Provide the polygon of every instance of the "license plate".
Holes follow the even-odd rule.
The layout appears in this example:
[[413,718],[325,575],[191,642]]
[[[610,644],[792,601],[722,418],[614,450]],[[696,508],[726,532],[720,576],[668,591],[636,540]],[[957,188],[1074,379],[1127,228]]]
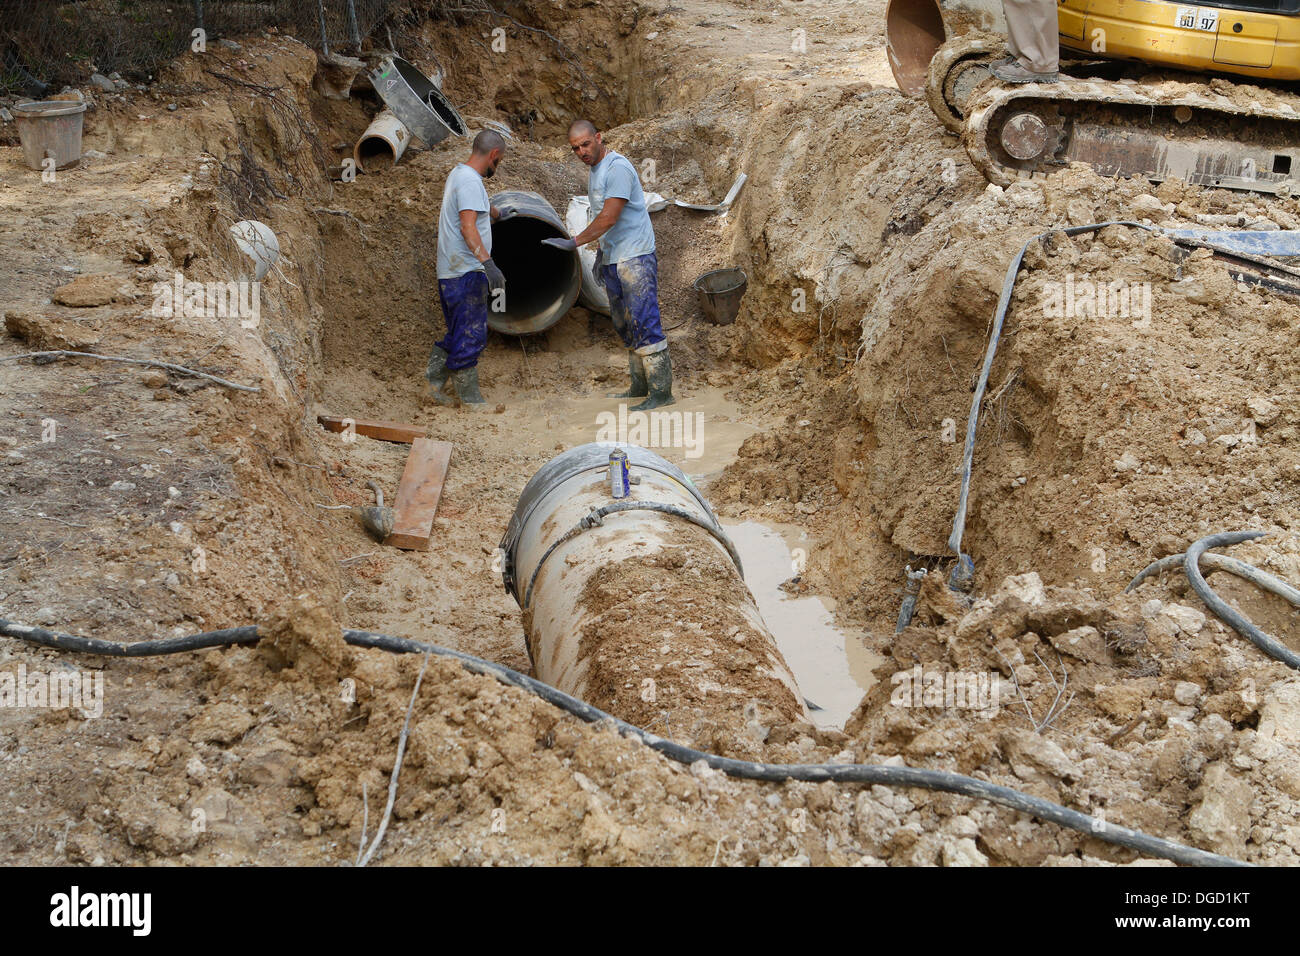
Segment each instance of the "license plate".
[[1175,22],[1176,26],[1183,29],[1194,29],[1209,32],[1217,31],[1218,19],[1218,10],[1214,8],[1181,7],[1177,8]]

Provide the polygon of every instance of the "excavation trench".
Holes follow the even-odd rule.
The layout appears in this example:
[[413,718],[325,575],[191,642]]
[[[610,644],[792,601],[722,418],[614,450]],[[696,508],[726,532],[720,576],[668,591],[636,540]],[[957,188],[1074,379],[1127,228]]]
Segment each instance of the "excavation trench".
[[[431,267],[442,178],[468,147],[455,139],[407,155],[399,165],[359,179],[337,199],[360,222],[380,221],[413,241],[384,244],[376,270],[376,239],[335,216],[323,222],[322,412],[430,423],[432,436],[456,444],[440,514],[445,550],[460,552],[459,527],[468,522],[474,535],[502,533],[512,504],[528,477],[558,450],[598,441],[646,443],[696,480],[713,481],[733,462],[742,443],[770,424],[761,411],[724,397],[736,378],[731,361],[717,353],[736,330],[714,328],[699,314],[693,280],[719,262],[700,259],[700,248],[713,244],[727,220],[675,209],[653,214],[660,247],[661,303],[676,367],[679,401],[650,420],[599,394],[625,379],[625,353],[606,317],[574,306],[584,279],[576,255],[544,246],[540,240],[569,234],[555,212],[585,192],[585,168],[559,150],[524,141],[513,142],[488,189],[495,206],[514,205],[519,215],[493,224],[493,258],[507,278],[503,310],[488,313],[493,335],[479,367],[487,401],[506,405],[504,416],[475,420],[419,404],[418,392],[425,356],[443,328]],[[744,528],[744,546],[758,554],[757,581],[725,580],[726,561],[702,546],[708,537],[665,518],[649,552],[557,587],[567,602],[585,602],[586,616],[541,624],[533,608],[521,613],[499,590],[465,601],[437,586],[448,569],[416,554],[382,553],[364,562],[384,571],[369,581],[349,574],[351,624],[398,633],[436,622],[461,629],[440,639],[536,674],[633,722],[652,722],[698,744],[732,752],[750,724],[769,726],[800,722],[841,727],[870,683],[869,666],[849,663],[867,654],[862,631],[839,632],[824,605],[778,591],[793,572],[776,576],[789,557],[773,562],[763,536]],[[378,480],[391,500],[402,457],[400,450],[361,440],[346,450],[348,471]],[[474,566],[472,594],[496,582],[490,561]],[[348,551],[366,554],[353,529],[343,525]],[[781,623],[770,631],[754,602],[756,596]],[[613,134],[611,144],[635,154],[637,139]],[[746,293],[760,301],[771,294],[759,277]],[[801,669],[817,690],[798,692]],[[551,648],[543,660],[535,654],[539,639]],[[660,690],[643,700],[645,679]],[[801,661],[792,676],[782,656]],[[750,635],[756,647],[737,643],[736,634]],[[571,676],[580,656],[582,680]],[[484,628],[483,610],[497,618]],[[573,653],[554,651],[571,640]]]
[[[633,550],[578,565],[573,555],[557,554],[537,580],[542,608],[519,609],[504,593],[492,561],[482,556],[460,562],[468,536],[501,535],[524,483],[557,449],[599,441],[647,441],[693,477],[718,476],[762,420],[696,376],[713,372],[706,341],[717,334],[693,314],[694,300],[681,293],[664,304],[678,358],[679,403],[649,419],[599,394],[626,376],[626,354],[605,316],[573,308],[582,281],[577,255],[542,245],[540,240],[569,234],[554,212],[583,191],[581,166],[571,160],[558,176],[535,144],[517,144],[490,185],[493,204],[514,206],[519,214],[493,225],[493,258],[506,276],[505,309],[488,313],[493,335],[479,365],[484,397],[507,406],[502,416],[471,417],[421,404],[418,394],[426,355],[443,327],[431,267],[442,173],[434,172],[463,159],[465,144],[452,142],[374,175],[364,176],[338,199],[360,222],[382,221],[417,241],[390,245],[377,261],[375,240],[336,216],[325,221],[320,239],[324,261],[320,412],[426,423],[431,436],[455,444],[434,544],[436,555],[373,549],[343,513],[334,519],[340,550],[364,556],[360,565],[345,565],[348,623],[359,627],[434,639],[532,673],[635,724],[654,725],[658,733],[721,752],[758,754],[766,728],[810,721],[802,697],[742,578],[708,535],[673,518],[653,517]],[[346,446],[326,436],[324,449],[350,476],[334,486],[345,503],[363,497],[362,482],[376,479],[392,501],[405,450],[362,438]],[[681,250],[701,224],[679,212],[656,214],[665,250]],[[663,285],[687,289],[696,275],[689,257],[663,257]],[[635,520],[618,515],[577,542],[589,546]],[[585,494],[599,497],[608,480],[593,475]],[[841,708],[818,723],[842,725],[848,710]],[[556,601],[583,612],[555,615]]]
[[[373,551],[343,514],[335,520],[342,550],[371,557],[347,569],[349,625],[416,636],[432,625],[439,642],[501,660],[628,720],[701,747],[759,755],[745,729],[803,722],[841,727],[854,705],[825,669],[846,665],[844,641],[860,637],[836,634],[821,608],[819,629],[812,635],[796,613],[783,615],[774,636],[753,600],[781,602],[769,562],[762,554],[749,588],[708,534],[672,518],[654,515],[634,546],[583,562],[565,553],[554,555],[536,581],[543,608],[520,609],[505,596],[491,562],[481,556],[462,570],[419,552]],[[455,444],[435,539],[439,555],[463,554],[463,526],[473,535],[501,535],[524,482],[557,450],[596,441],[652,443],[688,476],[712,480],[733,462],[741,443],[758,432],[762,418],[724,396],[726,388],[696,382],[680,393],[678,404],[649,416],[629,412],[627,403],[590,394],[625,376],[623,350],[604,316],[557,310],[576,295],[575,256],[540,246],[540,239],[558,234],[557,226],[518,201],[537,194],[510,190],[493,194],[494,201],[520,204],[526,213],[494,227],[493,256],[506,274],[508,311],[491,319],[494,331],[519,317],[546,325],[540,336],[494,335],[480,364],[485,397],[506,406],[503,416],[473,417],[420,405],[417,392],[427,350],[440,333],[441,315],[429,305],[420,256],[388,258],[382,284],[353,266],[371,253],[353,230],[332,227],[325,235],[325,255],[351,270],[326,286],[321,412],[427,423],[432,436]],[[392,501],[405,449],[361,438],[346,446],[326,436],[325,452],[350,474],[341,501],[354,501],[365,479],[377,480]],[[801,693],[782,656],[794,653],[811,663],[817,694]],[[578,542],[592,547],[633,519],[613,515]],[[570,515],[545,522],[552,537],[595,506],[583,498]],[[608,500],[608,478],[594,471],[582,493],[594,502]],[[699,350],[688,336],[709,330],[690,322],[672,341],[688,358]],[[422,302],[419,321],[394,321],[415,302]],[[482,641],[485,610],[494,615],[486,648]],[[669,265],[684,285],[693,278],[678,266]],[[820,695],[810,716],[802,697]],[[423,231],[428,225],[416,217],[406,228]],[[448,573],[458,578],[453,591],[442,586]],[[530,581],[516,581],[520,604]],[[556,615],[557,600],[570,611]],[[411,217],[403,205],[393,215]]]

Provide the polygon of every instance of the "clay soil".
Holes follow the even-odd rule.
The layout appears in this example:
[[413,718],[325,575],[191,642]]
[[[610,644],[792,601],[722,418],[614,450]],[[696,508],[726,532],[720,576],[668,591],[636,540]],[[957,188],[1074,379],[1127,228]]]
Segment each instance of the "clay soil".
[[[900,96],[886,66],[879,0],[522,1],[503,20],[403,18],[393,37],[403,55],[435,74],[472,129],[492,119],[513,129],[512,148],[488,190],[533,189],[561,210],[586,182],[563,137],[570,120],[590,115],[658,193],[717,202],[741,170],[750,181],[726,217],[671,208],[655,215],[663,299],[681,411],[706,410],[704,458],[659,449],[692,474],[723,517],[800,526],[814,543],[793,588],[835,598],[839,622],[885,661],[843,733],[788,719],[715,719],[714,751],[768,762],[882,762],[961,771],[1167,838],[1264,864],[1300,863],[1300,680],[1215,620],[1176,574],[1121,592],[1143,566],[1213,531],[1257,528],[1270,534],[1232,553],[1294,583],[1300,582],[1297,300],[1235,281],[1221,261],[1128,226],[1067,238],[1061,227],[1124,218],[1185,227],[1237,217],[1256,228],[1300,226],[1300,200],[1100,177],[1081,167],[1004,189],[988,186],[922,102]],[[0,158],[0,617],[125,642],[257,623],[260,646],[127,660],[67,656],[0,639],[0,671],[101,673],[104,712],[0,707],[0,851],[17,864],[352,864],[366,818],[373,835],[421,659],[344,646],[340,625],[423,639],[528,671],[523,623],[501,583],[495,551],[524,482],[557,451],[596,438],[601,393],[624,382],[626,359],[606,318],[577,308],[546,334],[524,341],[493,335],[481,363],[481,388],[498,411],[476,416],[421,400],[421,370],[441,327],[433,257],[443,177],[467,150],[454,138],[347,182],[330,178],[376,110],[374,98],[328,99],[313,89],[314,51],[279,32],[181,57],[143,91],[88,91],[84,161],[48,183],[24,166],[9,125]],[[431,658],[420,682],[392,825],[376,861],[401,864],[1104,865],[1150,862],[1094,838],[964,797],[879,787],[744,782],[678,763],[448,660]],[[393,496],[407,448],[320,430],[318,413],[409,421],[456,446],[430,550],[406,553],[375,544],[345,507],[370,504],[369,479]],[[246,268],[226,229],[249,217],[274,228],[283,254],[262,288],[260,321],[156,314],[154,283],[227,280]],[[970,399],[1008,263],[1028,239],[1030,243],[983,404],[963,549],[976,563],[969,601],[943,588]],[[897,699],[898,677],[915,669],[994,675],[1003,691],[996,713]],[[705,324],[689,285],[702,271],[742,266],[750,284],[735,325]],[[1295,609],[1233,577],[1215,573],[1210,583],[1261,626],[1300,651]],[[1049,303],[1068,281],[1149,291],[1149,313],[1062,314]],[[2,360],[47,348],[158,358],[260,388],[244,392],[162,371],[90,361]],[[894,635],[905,565],[930,569],[912,626]]]

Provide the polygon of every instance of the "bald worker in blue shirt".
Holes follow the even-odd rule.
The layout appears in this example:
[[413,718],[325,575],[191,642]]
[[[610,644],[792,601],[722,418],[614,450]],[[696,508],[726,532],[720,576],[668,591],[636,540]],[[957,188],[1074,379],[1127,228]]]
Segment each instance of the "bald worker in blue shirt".
[[596,213],[588,227],[572,239],[547,239],[543,243],[570,250],[598,239],[600,245],[592,275],[604,284],[609,297],[613,324],[629,353],[630,389],[610,397],[645,398],[631,410],[646,410],[673,403],[671,364],[660,316],[657,294],[657,263],[654,234],[639,178],[630,160],[605,146],[601,134],[589,120],[578,120],[569,128],[569,143],[575,155],[590,168],[588,195],[591,209]]

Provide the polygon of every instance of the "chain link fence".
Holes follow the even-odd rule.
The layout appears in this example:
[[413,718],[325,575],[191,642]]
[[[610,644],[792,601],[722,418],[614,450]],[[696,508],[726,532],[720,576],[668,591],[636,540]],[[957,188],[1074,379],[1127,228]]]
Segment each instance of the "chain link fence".
[[322,51],[353,52],[383,20],[394,0],[118,0],[0,0],[0,92],[39,96],[49,88],[85,81],[92,72],[115,73],[140,82],[155,74],[161,65],[190,47],[200,35],[207,44],[221,38],[262,31],[272,26]]

